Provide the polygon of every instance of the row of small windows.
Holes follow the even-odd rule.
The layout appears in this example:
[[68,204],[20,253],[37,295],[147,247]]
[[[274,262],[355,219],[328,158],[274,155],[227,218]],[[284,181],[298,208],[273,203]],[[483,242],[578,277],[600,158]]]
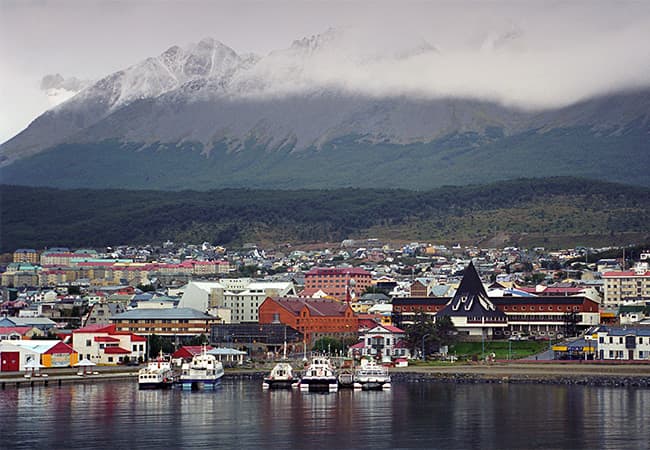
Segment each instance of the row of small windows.
[[[625,338],[621,336],[616,339],[615,337],[611,336],[607,337],[607,343],[612,344],[619,343],[617,344],[622,344],[625,342]],[[644,342],[644,337],[640,336],[642,337],[637,337],[637,343],[639,344],[643,344]],[[604,342],[605,344],[606,337],[600,335],[599,339],[599,343],[603,344]],[[650,345],[650,337],[647,337],[645,341],[646,343]],[[629,336],[630,338],[633,336]]]
[[[405,306],[401,307],[395,305],[394,310],[398,312],[401,311],[439,311],[443,306],[425,306],[427,307]],[[533,311],[552,311],[554,310],[553,306],[547,306],[549,307],[541,306],[530,306],[529,310],[527,306],[505,306],[504,309],[506,311],[511,310],[515,311],[519,310],[524,311],[528,310]],[[576,306],[570,307],[572,306],[561,307],[563,306],[557,306],[556,309],[558,311],[580,311],[580,307]]]

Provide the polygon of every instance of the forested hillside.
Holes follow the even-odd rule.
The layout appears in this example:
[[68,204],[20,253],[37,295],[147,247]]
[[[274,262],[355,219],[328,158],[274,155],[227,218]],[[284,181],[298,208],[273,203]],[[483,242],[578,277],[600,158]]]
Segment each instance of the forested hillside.
[[193,242],[209,242],[233,246],[246,242],[271,243],[297,243],[331,241],[360,237],[373,237],[405,241],[415,240],[445,243],[461,242],[489,246],[514,245],[543,245],[547,247],[570,245],[606,245],[650,242],[650,189],[571,178],[550,178],[546,179],[523,179],[480,186],[446,187],[424,192],[400,190],[339,189],[335,190],[262,190],[228,189],[203,192],[191,191],[64,190],[1,185],[2,207],[1,250],[5,252],[21,247],[68,246],[72,247],[156,243],[166,240]]

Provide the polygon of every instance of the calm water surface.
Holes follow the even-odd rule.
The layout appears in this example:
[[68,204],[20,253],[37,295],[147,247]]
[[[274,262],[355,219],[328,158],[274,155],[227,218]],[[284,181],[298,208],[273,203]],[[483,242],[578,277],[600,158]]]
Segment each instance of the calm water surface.
[[0,390],[0,448],[109,448],[114,449],[151,448],[441,448],[549,449],[554,448],[648,448],[650,437],[650,390],[569,386],[515,385],[463,385],[430,383],[394,384],[391,392],[360,392],[344,391],[334,394],[320,394],[285,391],[263,392],[259,381],[226,380],[218,392],[139,391],[135,382],[115,382]]

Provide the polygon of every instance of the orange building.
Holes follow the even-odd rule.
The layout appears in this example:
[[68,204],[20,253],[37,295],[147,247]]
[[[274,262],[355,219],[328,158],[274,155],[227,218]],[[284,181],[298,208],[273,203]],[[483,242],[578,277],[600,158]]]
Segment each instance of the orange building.
[[304,334],[305,341],[310,344],[319,338],[327,336],[341,338],[356,337],[358,330],[359,322],[352,309],[348,304],[329,299],[321,299],[286,297],[281,298],[275,297],[269,297],[259,306],[259,324],[282,323]]
[[352,297],[359,296],[371,285],[372,279],[370,272],[360,268],[311,268],[305,275],[305,289],[319,289],[342,300],[346,299],[346,293],[348,288]]

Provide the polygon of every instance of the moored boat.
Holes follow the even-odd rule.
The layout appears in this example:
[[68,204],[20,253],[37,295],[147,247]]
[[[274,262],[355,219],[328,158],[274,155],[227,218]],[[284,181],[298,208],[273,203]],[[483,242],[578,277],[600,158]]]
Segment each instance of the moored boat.
[[311,362],[304,371],[299,384],[301,391],[321,391],[336,392],[338,389],[338,383],[336,371],[329,358],[322,356],[317,356],[312,358]]
[[354,383],[354,370],[350,368],[341,369],[338,374],[338,380],[339,388],[352,388]]
[[362,360],[361,366],[355,370],[354,377],[354,389],[371,390],[375,390],[390,389],[391,385],[391,378],[387,368],[377,364],[373,361]]
[[165,389],[171,387],[174,382],[174,373],[170,361],[163,359],[162,354],[154,361],[150,361],[145,368],[141,368],[138,372],[138,383],[139,389]]
[[264,377],[263,383],[262,385],[263,389],[290,389],[293,387],[297,387],[300,379],[293,374],[293,369],[290,363],[286,362],[279,362],[272,369],[268,376]]
[[219,385],[224,374],[223,365],[215,356],[207,353],[204,346],[202,353],[193,357],[191,361],[182,365],[180,378],[179,382],[183,390],[215,389]]

